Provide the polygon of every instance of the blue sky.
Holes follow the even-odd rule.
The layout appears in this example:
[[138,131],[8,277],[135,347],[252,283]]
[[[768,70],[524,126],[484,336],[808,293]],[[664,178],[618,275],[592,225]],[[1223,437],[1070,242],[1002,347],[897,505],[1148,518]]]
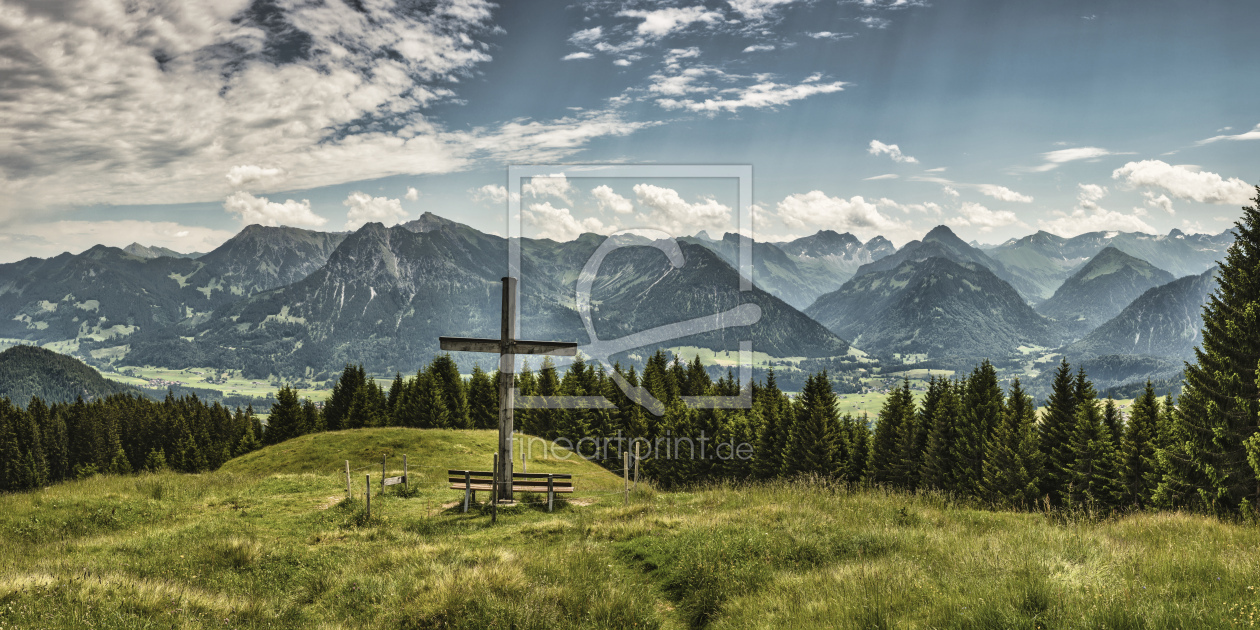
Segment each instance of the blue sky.
[[[1253,46],[1260,2],[1074,1],[759,0],[590,3],[343,0],[228,0],[213,3],[100,0],[0,1],[0,260],[136,242],[205,252],[253,221],[341,231],[374,220],[397,224],[429,210],[487,231],[506,233],[506,165],[540,163],[752,164],[757,237],[773,241],[830,229],[903,243],[944,222],[968,240],[993,243],[1042,229],[1066,235],[1096,230],[1218,232],[1231,224],[1260,181],[1260,59]],[[520,201],[532,233],[557,238],[664,222],[677,232],[719,231],[734,202],[729,182],[595,182],[569,178],[541,184]]]

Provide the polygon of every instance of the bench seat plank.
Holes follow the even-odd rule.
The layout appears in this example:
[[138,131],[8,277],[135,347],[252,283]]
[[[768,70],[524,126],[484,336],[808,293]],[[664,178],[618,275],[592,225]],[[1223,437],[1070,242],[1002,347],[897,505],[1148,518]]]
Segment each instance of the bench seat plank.
[[[470,486],[465,486],[462,482],[458,484],[451,483],[450,490],[464,490],[469,489],[475,491],[492,491],[492,484],[479,484],[475,483]],[[546,493],[548,490],[546,485],[519,485],[513,484],[513,492],[533,492]],[[552,491],[556,493],[571,493],[575,491],[572,487],[562,487],[556,486]]]

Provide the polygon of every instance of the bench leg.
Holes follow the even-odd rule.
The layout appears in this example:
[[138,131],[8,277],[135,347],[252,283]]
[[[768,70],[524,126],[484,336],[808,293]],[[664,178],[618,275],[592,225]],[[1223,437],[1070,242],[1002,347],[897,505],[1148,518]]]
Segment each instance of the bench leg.
[[469,507],[470,495],[470,491],[468,487],[466,487],[465,496],[463,504],[463,512],[467,514]]
[[549,513],[553,511],[554,497],[554,492],[553,479],[550,475],[548,478],[548,511]]

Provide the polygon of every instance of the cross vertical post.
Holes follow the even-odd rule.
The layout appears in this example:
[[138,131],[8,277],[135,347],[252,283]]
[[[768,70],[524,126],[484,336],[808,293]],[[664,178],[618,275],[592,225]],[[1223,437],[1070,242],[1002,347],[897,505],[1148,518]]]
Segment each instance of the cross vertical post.
[[516,339],[517,279],[505,276],[502,280],[502,311],[500,337],[496,339],[453,337],[439,337],[440,349],[447,351],[496,353],[500,355],[499,374],[499,444],[493,469],[496,479],[492,485],[499,498],[512,500],[513,440],[514,378],[515,356],[519,354],[530,354],[554,356],[575,356],[578,344],[574,342],[524,341]]
[[497,493],[500,500],[512,501],[512,474],[513,462],[512,445],[514,397],[514,368],[515,360],[514,347],[516,327],[516,298],[517,278],[505,277],[502,281],[502,302],[500,363],[499,374],[499,429],[498,482],[500,486]]

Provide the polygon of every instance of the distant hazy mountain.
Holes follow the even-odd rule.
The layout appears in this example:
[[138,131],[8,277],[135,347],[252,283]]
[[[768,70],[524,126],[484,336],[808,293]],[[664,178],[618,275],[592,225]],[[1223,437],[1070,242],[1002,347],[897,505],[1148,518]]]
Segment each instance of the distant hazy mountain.
[[824,292],[833,291],[854,275],[861,266],[882,259],[895,253],[896,249],[891,242],[881,236],[876,236],[864,243],[849,233],[839,233],[829,230],[823,230],[812,235],[776,245],[797,263],[798,267],[813,277],[827,280],[829,284]]
[[1066,238],[1041,231],[1019,239],[1012,239],[986,252],[1029,286],[1026,296],[1037,302],[1051,297],[1056,289],[1083,264],[1107,247],[1113,247],[1132,256],[1148,261],[1178,277],[1186,275],[1197,275],[1214,266],[1235,238],[1231,229],[1216,235],[1193,234],[1189,236],[1174,228],[1168,235],[1158,236],[1141,233],[1094,232]]
[[81,396],[85,401],[118,393],[139,393],[139,389],[102,377],[98,372],[77,359],[35,346],[14,346],[0,353],[0,397],[7,397],[16,404],[25,407],[33,396],[37,396],[46,403],[63,402],[72,402]]
[[[824,230],[813,235],[788,242],[768,243],[754,242],[752,255],[754,284],[798,309],[806,308],[820,295],[835,290],[852,276],[854,271],[861,265],[894,253],[895,249],[884,237],[876,236],[865,244],[850,234]],[[679,240],[704,246],[714,252],[735,269],[739,268],[739,234],[727,233],[718,241],[702,231],[694,237]]]
[[[767,292],[797,309],[803,309],[811,304],[821,295],[839,289],[858,267],[879,257],[886,256],[896,250],[882,237],[871,238],[871,249],[867,249],[853,234],[838,234],[829,230],[788,243],[752,242],[752,281]],[[737,271],[740,266],[740,234],[724,233],[721,240],[709,238],[707,233],[702,232],[693,237],[679,240],[709,248]]]
[[1020,346],[1055,345],[1056,338],[1049,321],[1037,314],[1014,289],[982,264],[935,257],[922,260],[908,257],[893,269],[873,270],[858,274],[837,291],[820,297],[806,312],[838,335],[851,340],[855,347],[871,353],[926,353],[934,357],[1005,357]]
[[142,258],[156,258],[165,256],[175,258],[198,258],[203,253],[190,253],[186,254],[174,251],[168,248],[157,246],[145,246],[135,242],[123,248],[123,252]]
[[855,271],[855,277],[871,272],[892,270],[906,261],[920,261],[935,257],[940,257],[959,263],[970,263],[977,264],[985,268],[1020,292],[1027,300],[1030,287],[1022,279],[1009,272],[1002,263],[990,257],[980,250],[964,242],[951,230],[946,226],[940,225],[928,232],[921,241],[911,241],[892,254],[861,266]]
[[1174,277],[1169,273],[1147,262],[1109,246],[1104,249],[1064,282],[1051,297],[1035,307],[1039,313],[1059,323],[1072,334],[1083,335],[1116,316],[1135,299],[1148,289],[1173,281]]
[[213,276],[205,272],[205,263],[185,258],[139,258],[116,248],[98,245],[78,255],[64,254],[48,259],[33,258],[0,266],[0,336],[34,342],[86,339],[104,339],[172,325],[198,312],[208,312],[232,297],[212,290]]
[[[427,213],[421,220],[389,229],[375,222],[346,237],[320,269],[294,284],[259,294],[224,307],[185,334],[193,341],[170,336],[134,346],[128,362],[176,361],[193,365],[238,365],[253,373],[335,370],[346,362],[362,362],[374,371],[414,370],[436,352],[438,335],[497,337],[500,319],[500,281],[506,266],[507,240]],[[759,289],[741,295],[736,271],[708,248],[684,242],[685,266],[674,270],[659,249],[637,246],[612,252],[604,262],[592,292],[595,328],[602,339],[616,339],[628,334],[723,311],[744,301],[761,306],[762,320],[750,329],[755,350],[777,356],[833,356],[846,353],[848,344],[790,306]],[[572,242],[522,239],[521,334],[526,338],[589,342],[573,304],[578,272],[605,237],[586,233]],[[672,340],[667,345],[696,345],[732,351],[750,334],[747,329],[730,329],[690,339]]]
[[1077,357],[1130,354],[1185,359],[1193,358],[1193,349],[1200,341],[1202,322],[1202,308],[1211,293],[1216,287],[1215,274],[1218,269],[1214,268],[1199,275],[1184,277],[1146,291],[1125,308],[1119,314],[1064,350],[1065,354]]
[[0,336],[41,343],[68,340],[102,341],[138,333],[142,336],[185,321],[190,324],[205,320],[215,308],[265,290],[295,282],[322,266],[345,235],[320,233],[292,228],[274,228],[253,225],[201,258],[139,256],[117,248],[98,245],[78,255],[64,254],[48,259],[32,258],[0,266]]

